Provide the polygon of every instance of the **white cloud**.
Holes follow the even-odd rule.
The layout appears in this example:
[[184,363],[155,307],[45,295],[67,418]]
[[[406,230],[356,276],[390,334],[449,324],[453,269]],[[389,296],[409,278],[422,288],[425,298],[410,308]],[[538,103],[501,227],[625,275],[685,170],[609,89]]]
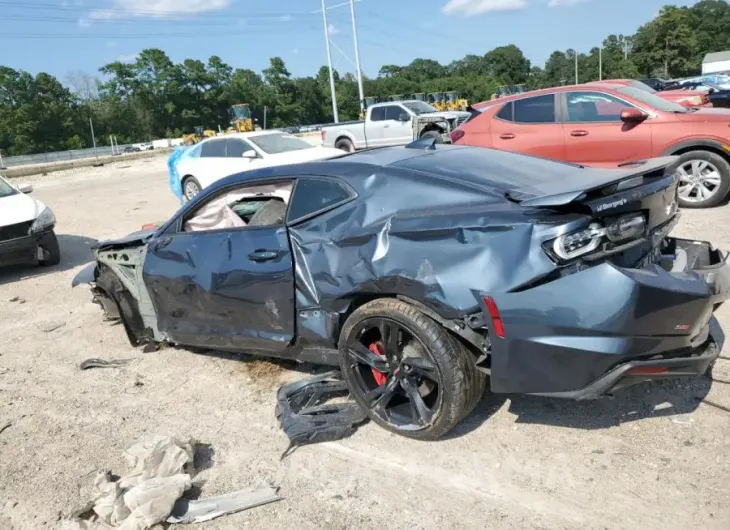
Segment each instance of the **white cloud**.
[[572,6],[586,2],[590,0],[549,0],[548,5],[550,7],[563,7]]
[[332,36],[340,33],[340,32],[333,24],[329,24],[327,30],[329,36]]
[[280,19],[282,22],[286,22],[291,21],[292,18],[291,15],[284,15],[280,17]]
[[294,48],[292,51],[293,54],[299,54],[299,50],[298,48]]
[[459,14],[467,16],[471,16],[491,12],[509,11],[518,10],[525,8],[527,3],[526,0],[449,0],[446,5],[442,8],[442,12],[446,14]]
[[138,54],[125,54],[127,55],[122,55],[117,58],[117,61],[122,62],[129,63],[134,62],[138,59]]
[[113,9],[99,9],[91,11],[80,20],[91,21],[107,20],[115,18],[140,17],[164,17],[169,16],[192,15],[207,12],[223,10],[231,4],[231,0],[113,0]]
[[115,48],[117,46],[117,42],[115,41],[107,41],[106,43],[107,47],[111,48]]

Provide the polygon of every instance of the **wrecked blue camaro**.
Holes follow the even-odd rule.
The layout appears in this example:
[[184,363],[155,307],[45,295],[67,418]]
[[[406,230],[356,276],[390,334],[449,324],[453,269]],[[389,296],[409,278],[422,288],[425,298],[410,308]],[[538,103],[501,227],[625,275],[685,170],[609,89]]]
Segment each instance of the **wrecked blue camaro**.
[[678,219],[676,178],[667,170],[677,157],[646,160],[617,169],[595,169],[490,149],[435,144],[425,139],[407,146],[359,152],[326,161],[248,171],[222,180],[187,203],[161,227],[97,245],[94,262],[74,282],[91,282],[95,298],[111,318],[121,319],[132,343],[167,343],[338,365],[354,398],[378,424],[394,432],[419,439],[438,439],[462,420],[479,402],[488,379],[491,392],[535,394],[578,399],[596,398],[641,381],[703,374],[719,354],[718,339],[710,331],[714,311],[729,297],[730,275],[725,254],[706,243],[669,237]]

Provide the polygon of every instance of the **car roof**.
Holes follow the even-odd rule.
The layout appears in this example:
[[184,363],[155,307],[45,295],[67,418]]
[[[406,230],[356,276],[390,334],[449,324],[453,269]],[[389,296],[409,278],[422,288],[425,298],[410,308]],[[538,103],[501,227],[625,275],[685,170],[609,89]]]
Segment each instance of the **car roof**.
[[223,134],[208,138],[199,143],[204,143],[209,141],[216,140],[232,138],[248,138],[261,136],[275,134],[288,134],[284,131],[278,130],[262,130],[258,131],[239,132]]
[[611,81],[597,81],[588,83],[575,85],[570,85],[541,89],[505,96],[495,99],[474,104],[472,107],[478,110],[495,105],[501,105],[507,102],[537,96],[573,91],[588,90],[586,89],[596,90],[596,87],[612,90],[616,90],[625,85],[609,82]]
[[427,102],[414,99],[408,99],[406,100],[391,101],[385,102],[380,102],[369,106],[372,107],[376,107],[396,104],[411,103],[423,103],[430,104]]
[[437,144],[434,149],[427,149],[403,146],[367,150],[341,156],[331,159],[250,170],[223,179],[212,186],[217,189],[249,181],[293,177],[300,178],[315,177],[335,177],[343,180],[359,192],[367,190],[370,177],[377,174],[386,174],[394,178],[402,177],[414,181],[429,177],[477,187],[485,191],[502,192],[518,188],[547,188],[558,179],[564,179],[586,171],[582,166],[539,157],[487,148],[444,144]]

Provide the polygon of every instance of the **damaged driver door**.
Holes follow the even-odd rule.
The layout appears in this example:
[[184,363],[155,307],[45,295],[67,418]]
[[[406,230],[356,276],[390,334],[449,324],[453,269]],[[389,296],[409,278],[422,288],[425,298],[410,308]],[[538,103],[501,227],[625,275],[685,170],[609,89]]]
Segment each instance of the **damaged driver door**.
[[[248,186],[226,191],[205,201],[190,214],[184,214],[178,223],[150,241],[144,267],[144,278],[156,312],[159,331],[171,341],[179,344],[240,352],[278,352],[289,346],[294,337],[294,283],[293,260],[284,221],[291,182],[283,184]],[[280,186],[276,192],[262,194],[261,189],[269,189]]]

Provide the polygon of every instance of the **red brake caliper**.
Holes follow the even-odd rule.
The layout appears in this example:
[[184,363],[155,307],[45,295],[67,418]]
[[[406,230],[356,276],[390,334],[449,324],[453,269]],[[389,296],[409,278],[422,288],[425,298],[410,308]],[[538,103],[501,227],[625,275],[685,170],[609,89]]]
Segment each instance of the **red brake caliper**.
[[[374,368],[371,368],[372,373],[375,381],[380,387],[386,382],[387,378],[385,373],[379,371]],[[384,357],[382,350],[382,343],[378,342],[374,342],[369,346],[369,350],[374,354],[380,357]]]

